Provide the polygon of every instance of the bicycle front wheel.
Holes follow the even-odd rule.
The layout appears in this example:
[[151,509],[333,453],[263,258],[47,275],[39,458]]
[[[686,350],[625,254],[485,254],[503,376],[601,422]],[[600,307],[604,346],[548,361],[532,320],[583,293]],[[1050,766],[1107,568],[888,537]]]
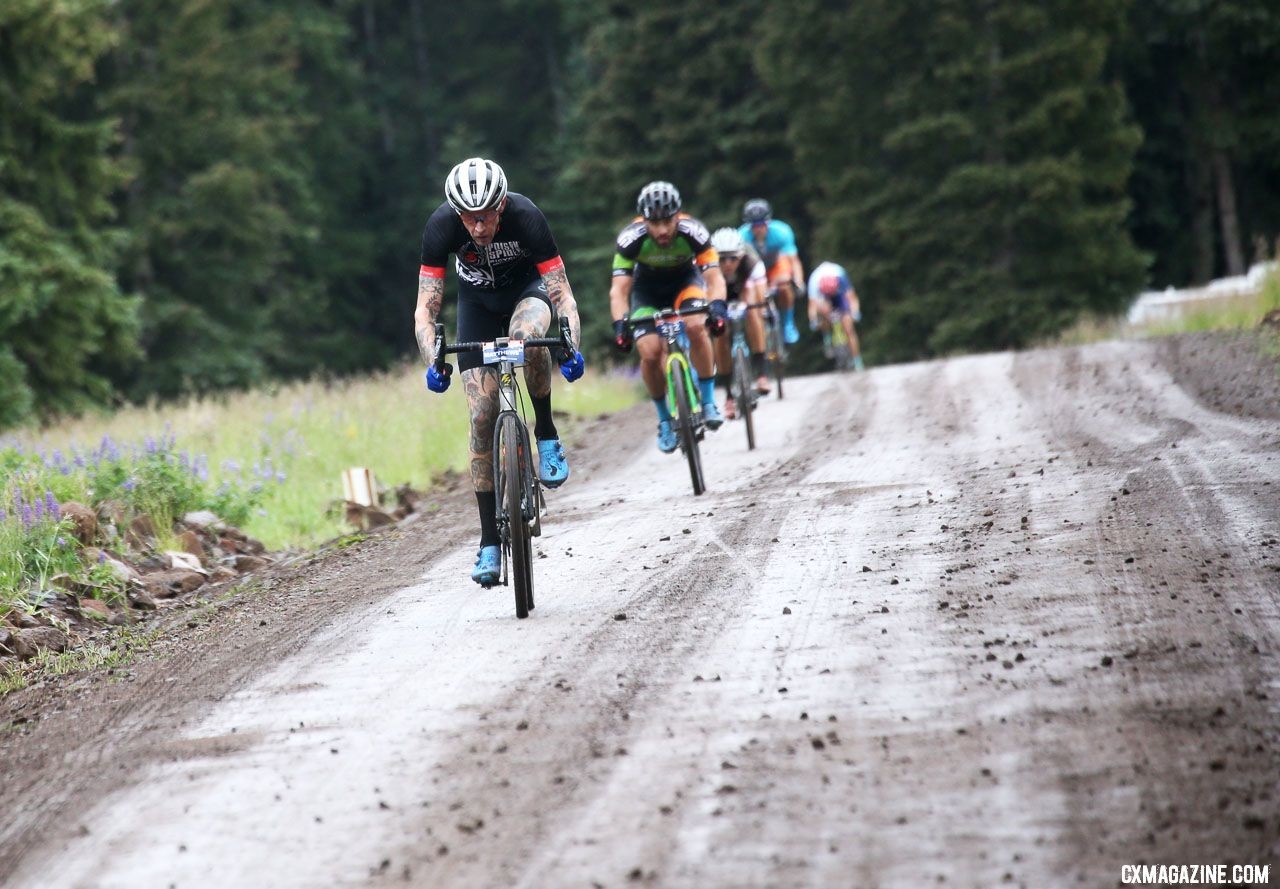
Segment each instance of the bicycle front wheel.
[[500,465],[501,486],[499,510],[501,519],[506,525],[506,541],[510,556],[510,570],[517,618],[526,618],[532,603],[533,582],[532,577],[530,528],[525,509],[530,480],[527,475],[529,463],[529,449],[527,433],[518,417],[513,414],[505,414],[499,418],[496,433],[495,451]]
[[734,371],[733,384],[737,391],[736,398],[737,408],[744,422],[749,450],[754,450],[756,446],[754,423],[754,405],[755,395],[754,386],[749,376],[747,357],[741,349],[736,349],[734,353],[733,367]]
[[704,494],[705,487],[698,443],[689,391],[693,387],[688,367],[681,367],[668,379],[668,385],[674,385],[676,398],[678,432],[681,446],[687,458],[694,496]]

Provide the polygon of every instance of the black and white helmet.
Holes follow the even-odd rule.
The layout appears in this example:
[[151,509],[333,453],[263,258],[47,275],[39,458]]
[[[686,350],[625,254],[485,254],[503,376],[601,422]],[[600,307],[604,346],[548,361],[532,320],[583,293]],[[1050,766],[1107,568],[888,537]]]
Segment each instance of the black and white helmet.
[[772,210],[768,201],[757,198],[746,202],[743,209],[743,223],[752,224],[769,222],[772,217]]
[[648,220],[667,219],[677,214],[682,206],[680,194],[673,184],[665,181],[653,181],[646,185],[638,195],[636,208],[639,215]]
[[718,254],[723,257],[733,257],[742,254],[745,250],[745,244],[738,230],[730,227],[724,227],[715,231],[712,236],[712,245]]
[[456,212],[480,212],[497,207],[508,194],[506,176],[500,166],[492,161],[474,156],[459,163],[450,171],[445,181],[445,194],[447,201]]

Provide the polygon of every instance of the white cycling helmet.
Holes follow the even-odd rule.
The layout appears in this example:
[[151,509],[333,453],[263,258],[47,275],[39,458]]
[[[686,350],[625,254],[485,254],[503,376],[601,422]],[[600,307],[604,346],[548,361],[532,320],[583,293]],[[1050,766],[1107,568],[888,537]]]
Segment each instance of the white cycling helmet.
[[500,166],[492,161],[474,156],[459,163],[450,171],[445,181],[445,194],[447,201],[456,212],[480,212],[497,207],[508,194],[506,176]]
[[715,231],[712,236],[712,245],[719,255],[731,257],[745,252],[745,244],[740,234],[736,229],[729,227],[724,227]]

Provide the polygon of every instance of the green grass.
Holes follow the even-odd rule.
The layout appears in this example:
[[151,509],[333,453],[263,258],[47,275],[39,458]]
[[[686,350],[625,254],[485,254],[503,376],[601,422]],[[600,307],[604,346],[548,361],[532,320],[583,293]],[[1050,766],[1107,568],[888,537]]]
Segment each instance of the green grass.
[[128,626],[117,629],[107,640],[82,646],[59,653],[44,651],[29,661],[0,672],[0,697],[28,686],[46,677],[61,676],[93,669],[122,667],[131,663],[137,653],[149,650],[161,633],[159,629],[142,631]]
[[[442,396],[426,392],[420,367],[406,366],[390,372],[347,381],[299,383],[260,391],[193,400],[180,404],[129,408],[107,416],[83,418],[43,430],[18,433],[17,440],[29,450],[91,446],[106,436],[121,442],[140,442],[147,436],[173,435],[176,450],[206,457],[211,482],[261,485],[257,503],[242,529],[272,549],[312,546],[350,531],[341,514],[328,508],[342,497],[341,474],[347,467],[370,467],[381,486],[389,488],[406,483],[429,492],[430,481],[446,470],[464,471],[468,463],[468,413],[460,382]],[[623,408],[639,400],[639,384],[622,376],[591,374],[571,386],[557,379],[554,395],[555,408],[583,418]]]
[[1183,333],[1256,329],[1267,312],[1280,308],[1280,272],[1273,272],[1264,281],[1258,292],[1188,304],[1177,317],[1138,325],[1130,325],[1123,315],[1111,317],[1087,316],[1051,339],[1046,345],[1071,346],[1117,339],[1166,336]]

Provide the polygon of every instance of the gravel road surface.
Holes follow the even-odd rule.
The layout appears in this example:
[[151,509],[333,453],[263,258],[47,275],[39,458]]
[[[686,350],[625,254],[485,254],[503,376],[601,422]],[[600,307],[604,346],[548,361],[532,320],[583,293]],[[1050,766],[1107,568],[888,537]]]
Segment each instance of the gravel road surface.
[[36,718],[0,736],[7,790],[0,789],[0,883],[15,887],[668,887],[1117,886],[1125,863],[1272,864],[1280,857],[1280,419],[1219,410],[1195,397],[1152,343],[1112,343],[1082,348],[988,355],[788,381],[786,400],[762,404],[755,452],[732,422],[703,445],[709,493],[694,499],[682,461],[655,450],[648,406],[584,428],[571,483],[554,494],[535,566],[539,605],[528,621],[516,621],[510,591],[472,586],[474,511],[466,491],[442,498],[439,513],[341,554],[289,571],[179,644],[163,645],[129,670],[86,678],[43,699]]

